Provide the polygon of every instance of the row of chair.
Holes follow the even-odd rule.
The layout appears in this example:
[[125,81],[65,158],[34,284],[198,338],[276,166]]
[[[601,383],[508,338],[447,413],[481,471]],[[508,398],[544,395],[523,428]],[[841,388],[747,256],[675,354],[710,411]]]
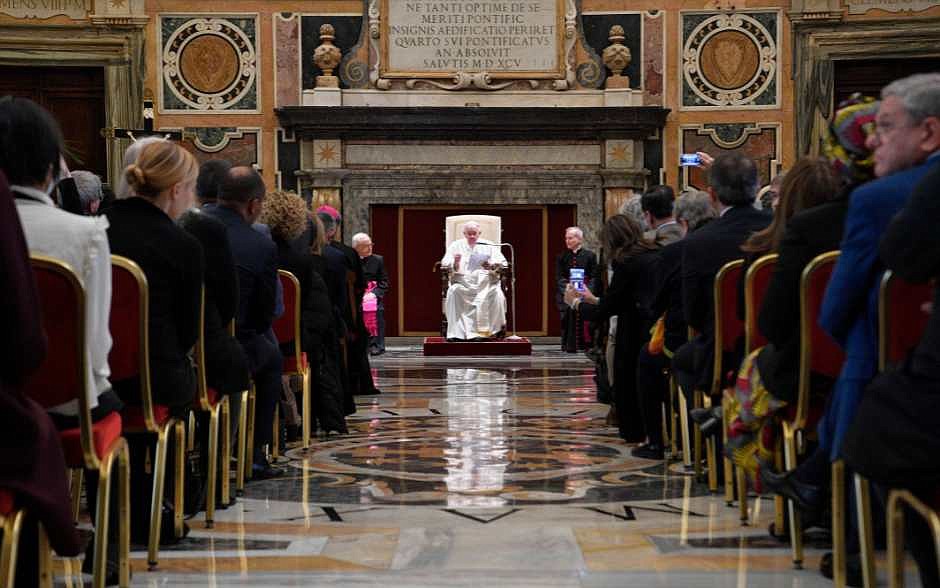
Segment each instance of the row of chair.
[[[819,326],[818,319],[826,288],[840,254],[837,250],[818,255],[803,270],[800,289],[800,344],[798,400],[781,421],[782,435],[775,457],[777,467],[796,468],[799,454],[804,451],[807,428],[812,426],[810,374],[815,373],[834,379],[838,377],[844,358],[842,350]],[[738,284],[744,264],[743,260],[732,261],[721,268],[714,281],[715,363],[710,391],[693,391],[694,407],[708,406],[711,398],[722,398],[725,416],[729,413],[726,403],[735,383],[722,373],[722,352],[732,353],[737,340],[744,336],[746,355],[767,343],[757,326],[757,314],[778,260],[775,253],[758,258],[748,269],[745,278],[745,321],[739,320],[736,311]],[[921,306],[932,298],[929,285],[909,284],[888,271],[883,275],[879,292],[879,367],[881,371],[899,364],[919,341],[925,326]],[[903,585],[902,557],[903,521],[902,505],[906,504],[930,522],[940,556],[940,514],[905,491],[894,490],[888,502],[890,576],[893,586]],[[837,587],[845,585],[846,576],[844,463],[840,460],[832,465],[832,510],[834,583]],[[685,465],[694,467],[697,477],[702,475],[702,432],[696,428],[690,445],[683,397],[673,379],[668,421],[672,425],[670,444],[675,455],[681,435]],[[868,481],[856,474],[854,480],[857,497],[857,513],[865,587],[870,588],[876,585]],[[736,484],[742,526],[748,523],[747,488],[744,470],[734,467],[730,459],[724,457],[725,497],[728,504],[733,505]],[[793,561],[797,569],[802,568],[803,552],[801,520],[794,504],[789,504],[789,524]],[[710,440],[706,443],[709,489],[717,492],[715,444]],[[775,526],[778,531],[784,527],[784,504],[778,496],[775,500]],[[674,405],[678,407],[679,419],[672,413]]]
[[[147,279],[139,265],[126,258],[112,255],[112,296],[110,318],[112,348],[108,358],[113,381],[134,378],[140,380],[141,405],[127,407],[123,414],[113,413],[93,423],[87,392],[89,364],[85,342],[85,291],[73,269],[63,262],[46,256],[33,255],[31,261],[38,288],[42,319],[49,336],[46,360],[26,384],[26,394],[46,408],[77,400],[79,428],[59,432],[67,465],[73,471],[71,488],[73,516],[77,519],[83,470],[98,472],[99,482],[97,505],[93,586],[104,587],[111,481],[117,463],[119,514],[119,585],[129,586],[130,496],[130,468],[128,448],[123,432],[156,434],[157,438],[147,564],[153,569],[158,563],[162,503],[170,434],[175,436],[174,530],[177,537],[183,534],[183,494],[186,435],[185,419],[171,416],[168,407],[153,403],[150,385],[148,315],[149,309]],[[197,371],[197,394],[192,409],[209,413],[209,473],[205,525],[212,528],[217,499],[229,503],[230,400],[206,384],[204,335],[201,327],[194,354]],[[309,448],[310,374],[300,337],[300,285],[294,275],[282,270],[278,273],[284,290],[285,313],[273,326],[280,343],[294,343],[295,354],[284,359],[284,373],[301,375],[303,383],[304,448]],[[0,488],[0,525],[4,531],[0,559],[0,588],[13,585],[17,547],[25,513],[12,493]],[[243,491],[245,479],[251,476],[254,386],[239,395],[242,406],[237,443],[236,490]],[[51,554],[45,532],[40,528],[40,575],[42,586],[52,586]],[[204,320],[204,293],[200,309],[200,326]]]

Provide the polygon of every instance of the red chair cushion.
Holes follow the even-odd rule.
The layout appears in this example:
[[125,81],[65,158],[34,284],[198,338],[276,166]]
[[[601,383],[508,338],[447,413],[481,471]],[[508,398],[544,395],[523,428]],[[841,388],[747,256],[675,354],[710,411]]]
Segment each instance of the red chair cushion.
[[215,389],[211,387],[207,387],[207,397],[210,405],[214,405],[218,403],[220,396],[219,392]]
[[744,322],[738,319],[737,310],[737,287],[743,269],[740,265],[725,272],[722,277],[722,281],[719,286],[721,311],[721,324],[716,326],[721,329],[722,351],[733,353],[736,349],[737,340],[744,335]]
[[0,515],[4,515],[4,516],[12,514],[15,508],[14,494],[8,490],[0,488]]
[[[127,405],[123,412],[125,422],[125,426],[129,429],[142,429],[146,428],[142,407],[138,405]],[[153,407],[153,414],[156,425],[161,426],[169,420],[170,416],[170,412],[168,407],[164,405],[155,405]]]
[[[93,424],[92,430],[93,444],[96,453],[99,459],[103,459],[115,442],[122,436],[122,419],[120,413],[112,412],[104,418]],[[73,468],[84,467],[85,463],[81,444],[79,428],[60,431],[60,438],[68,467]]]
[[306,353],[304,351],[301,355],[300,366],[297,366],[297,362],[294,354],[284,358],[282,370],[284,374],[291,373],[298,373],[306,371],[308,366]]
[[284,311],[282,315],[275,320],[272,326],[276,337],[279,343],[286,343],[297,340],[298,334],[296,331],[297,307],[300,303],[300,297],[299,284],[289,276],[284,275],[279,273],[279,279],[282,287]]

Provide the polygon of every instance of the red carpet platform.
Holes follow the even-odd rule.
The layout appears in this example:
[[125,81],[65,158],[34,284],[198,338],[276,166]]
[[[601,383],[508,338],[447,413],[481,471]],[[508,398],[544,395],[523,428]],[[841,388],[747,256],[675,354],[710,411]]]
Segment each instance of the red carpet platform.
[[424,356],[502,356],[531,355],[532,348],[530,340],[526,338],[511,340],[507,339],[491,341],[465,342],[449,342],[443,337],[425,337],[423,347]]

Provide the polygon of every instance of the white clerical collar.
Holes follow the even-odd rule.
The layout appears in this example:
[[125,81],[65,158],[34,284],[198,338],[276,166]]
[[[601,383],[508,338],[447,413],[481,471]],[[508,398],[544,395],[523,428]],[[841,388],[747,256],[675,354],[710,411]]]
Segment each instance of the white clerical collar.
[[49,195],[44,192],[44,191],[31,187],[19,185],[10,185],[9,187],[12,192],[16,192],[26,197],[31,200],[37,201],[45,205],[55,206],[55,204]]

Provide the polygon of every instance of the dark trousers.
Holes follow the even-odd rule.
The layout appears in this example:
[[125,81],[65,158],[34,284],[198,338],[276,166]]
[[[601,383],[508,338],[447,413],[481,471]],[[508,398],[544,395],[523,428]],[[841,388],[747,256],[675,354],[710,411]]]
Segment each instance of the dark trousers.
[[636,376],[638,397],[647,435],[651,444],[663,446],[662,412],[664,403],[668,395],[668,379],[664,372],[670,365],[670,359],[663,353],[653,355],[649,353],[645,344],[638,353]]
[[263,454],[263,446],[273,441],[273,420],[276,406],[280,398],[282,382],[281,381],[283,356],[271,332],[271,338],[267,334],[254,336],[242,342],[254,383],[256,392],[254,435],[255,455]]
[[700,358],[701,354],[698,344],[693,340],[682,345],[675,353],[672,360],[672,366],[673,372],[682,393],[685,397],[688,406],[692,407],[692,393],[700,378]]

